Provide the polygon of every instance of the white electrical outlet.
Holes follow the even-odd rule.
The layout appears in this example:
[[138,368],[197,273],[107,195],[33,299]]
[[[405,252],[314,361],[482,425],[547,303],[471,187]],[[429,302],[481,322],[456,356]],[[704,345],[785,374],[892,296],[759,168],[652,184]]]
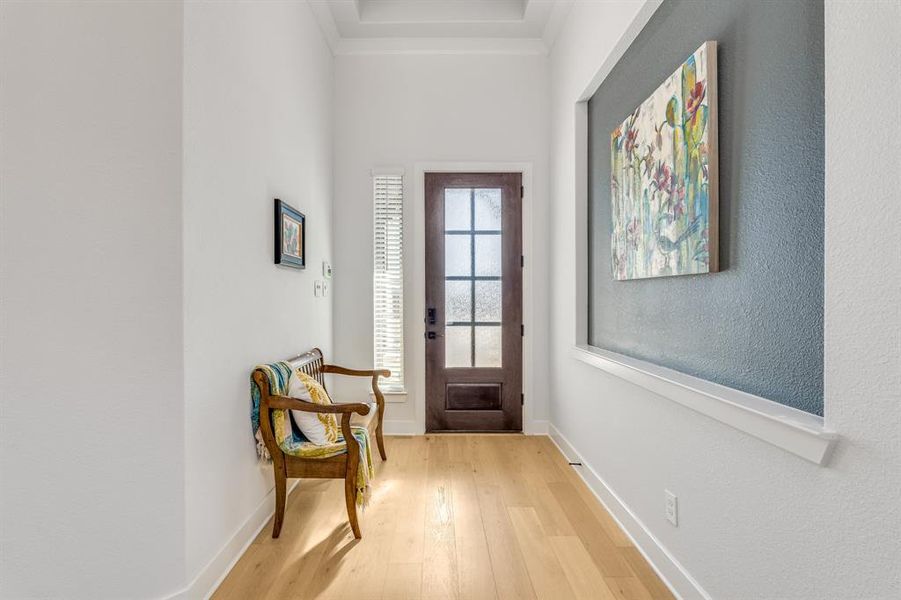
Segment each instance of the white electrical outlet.
[[677,496],[668,490],[665,490],[665,514],[666,518],[673,526],[678,527],[678,501]]
[[318,280],[314,281],[314,297],[318,297],[322,296],[323,290],[323,283],[321,280]]

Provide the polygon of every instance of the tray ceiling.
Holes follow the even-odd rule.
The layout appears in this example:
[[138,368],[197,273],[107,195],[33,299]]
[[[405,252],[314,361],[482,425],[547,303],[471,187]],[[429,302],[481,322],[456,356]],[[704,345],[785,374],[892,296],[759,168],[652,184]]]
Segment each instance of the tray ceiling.
[[432,52],[547,53],[572,3],[572,0],[308,0],[335,54],[356,53],[427,53]]

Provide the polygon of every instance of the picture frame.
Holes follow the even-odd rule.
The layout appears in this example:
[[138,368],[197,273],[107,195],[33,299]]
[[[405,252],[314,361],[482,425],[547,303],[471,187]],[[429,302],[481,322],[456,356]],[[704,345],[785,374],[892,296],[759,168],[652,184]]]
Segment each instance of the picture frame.
[[305,215],[279,199],[274,199],[274,264],[299,269],[305,269],[306,264],[305,243],[306,238],[305,231]]

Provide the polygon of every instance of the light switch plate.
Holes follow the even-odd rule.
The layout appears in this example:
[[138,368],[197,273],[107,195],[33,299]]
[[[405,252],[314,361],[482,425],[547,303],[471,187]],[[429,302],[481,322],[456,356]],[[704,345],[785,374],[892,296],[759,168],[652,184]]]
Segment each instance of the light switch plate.
[[314,296],[317,297],[321,297],[323,294],[323,281],[319,280],[315,280],[317,281],[314,281]]
[[330,285],[328,281],[322,281],[322,296],[328,296],[329,290]]
[[332,276],[332,267],[328,261],[323,261],[322,266],[323,277],[329,280]]
[[678,527],[678,497],[669,490],[665,490],[665,517],[673,526]]

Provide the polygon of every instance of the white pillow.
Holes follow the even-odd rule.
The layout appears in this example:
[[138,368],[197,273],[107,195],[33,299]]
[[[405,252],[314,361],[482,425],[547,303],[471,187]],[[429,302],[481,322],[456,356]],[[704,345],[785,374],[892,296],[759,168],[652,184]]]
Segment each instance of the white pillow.
[[[315,445],[327,445],[336,443],[340,434],[339,423],[335,414],[312,413],[299,410],[291,410],[295,422],[307,439]],[[332,405],[331,400],[323,386],[317,381],[298,369],[293,371],[289,381],[289,396],[308,402],[323,405]]]

